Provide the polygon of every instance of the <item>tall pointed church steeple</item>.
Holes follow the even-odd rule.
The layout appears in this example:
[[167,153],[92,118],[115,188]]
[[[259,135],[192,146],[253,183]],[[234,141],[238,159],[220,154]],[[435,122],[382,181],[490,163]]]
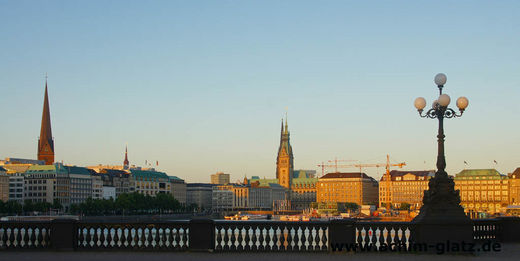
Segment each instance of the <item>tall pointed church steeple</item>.
[[294,165],[293,167],[293,158],[292,147],[290,143],[290,138],[287,121],[287,117],[286,115],[285,127],[282,118],[282,128],[280,142],[277,159],[276,177],[280,185],[290,189],[292,179]]
[[286,114],[285,125],[284,134],[287,135],[288,135],[288,118],[287,120],[288,116],[287,118],[287,112]]
[[281,122],[281,128],[280,139],[280,143],[282,142],[282,138],[284,134],[284,122],[282,117]]
[[54,144],[52,135],[50,113],[49,103],[48,96],[48,92],[47,81],[46,79],[45,87],[45,91],[43,109],[41,127],[40,135],[38,143],[38,160],[44,161],[46,165],[52,165],[54,162],[54,155],[55,157],[54,148]]
[[128,169],[129,168],[129,164],[128,155],[127,146],[125,146],[125,157],[123,165],[124,169]]

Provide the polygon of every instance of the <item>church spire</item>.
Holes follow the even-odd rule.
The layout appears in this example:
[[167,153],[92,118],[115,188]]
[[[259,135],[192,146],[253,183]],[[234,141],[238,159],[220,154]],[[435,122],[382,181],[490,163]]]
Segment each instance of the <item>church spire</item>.
[[281,122],[281,130],[280,143],[282,142],[282,138],[284,134],[284,122],[282,117]]
[[125,155],[124,164],[123,162],[124,169],[128,169],[129,165],[128,155],[127,146],[125,146]]
[[285,127],[284,134],[288,134],[288,124],[287,120],[288,116],[287,118],[287,112],[286,112]]
[[51,124],[50,115],[50,110],[49,106],[48,93],[47,79],[46,78],[43,109],[40,135],[38,143],[38,160],[46,161],[45,162],[46,165],[52,165],[54,162],[54,144],[52,136]]

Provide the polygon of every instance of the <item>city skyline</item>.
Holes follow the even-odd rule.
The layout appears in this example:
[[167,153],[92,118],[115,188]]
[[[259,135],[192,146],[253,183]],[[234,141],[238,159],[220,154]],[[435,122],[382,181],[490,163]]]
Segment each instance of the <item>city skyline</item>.
[[[43,95],[44,73],[49,71],[49,95],[57,161],[72,165],[123,164],[125,146],[128,142],[130,164],[143,165],[145,161],[159,161],[158,169],[193,182],[208,182],[210,174],[219,171],[230,173],[233,181],[246,175],[273,178],[275,174],[280,119],[288,106],[295,169],[318,169],[315,164],[336,158],[355,160],[365,163],[382,162],[387,153],[396,161],[407,163],[407,170],[434,170],[436,153],[435,122],[418,119],[412,101],[418,96],[425,96],[430,107],[436,93],[433,77],[438,72],[446,72],[448,79],[445,90],[454,99],[463,95],[469,98],[469,106],[462,120],[446,122],[447,173],[454,175],[466,167],[464,161],[469,163],[468,168],[495,168],[505,175],[520,166],[520,159],[515,152],[520,138],[514,118],[520,111],[514,100],[519,94],[518,52],[514,52],[520,40],[514,29],[518,22],[513,13],[520,8],[517,3],[490,6],[480,3],[470,10],[463,10],[464,4],[450,3],[445,21],[430,13],[416,25],[406,24],[421,16],[422,7],[409,5],[417,13],[398,18],[404,11],[383,5],[373,8],[399,12],[365,20],[360,28],[347,26],[358,18],[354,10],[365,10],[368,6],[344,4],[337,12],[326,6],[320,6],[320,10],[332,13],[328,18],[302,3],[299,15],[285,13],[291,8],[285,4],[276,4],[280,9],[270,10],[271,20],[263,20],[253,4],[238,4],[220,14],[208,13],[194,24],[178,18],[162,27],[146,11],[158,11],[149,5],[139,17],[144,24],[123,24],[140,6],[130,5],[117,12],[109,6],[105,12],[87,9],[90,13],[72,4],[63,4],[63,14],[37,2],[22,15],[16,3],[3,3],[0,21],[14,25],[0,30],[9,37],[0,46],[4,51],[0,75],[1,94],[0,110],[8,113],[0,133],[0,157],[35,158]],[[238,15],[240,10],[253,17],[240,19],[247,25],[231,24],[224,14]],[[187,10],[185,17],[197,13],[192,5],[170,4],[177,15]],[[108,39],[104,46],[83,44],[79,41],[93,35],[96,44]],[[71,36],[55,43],[52,37],[64,32]],[[363,170],[378,179],[384,170]],[[309,33],[288,17],[303,19],[308,14],[310,21],[298,20]],[[218,33],[224,34],[214,45],[204,42],[215,38]],[[320,19],[335,20],[326,30]],[[43,22],[41,31],[37,26],[45,14],[53,18]],[[487,24],[477,19],[487,9]],[[354,18],[342,17],[339,10],[347,10]],[[456,15],[461,15],[468,20],[454,20]],[[37,15],[41,8],[52,12]],[[27,53],[20,56],[21,48],[27,48]],[[159,12],[159,17],[166,18],[166,12]],[[411,30],[417,35],[409,36],[406,30]],[[76,52],[76,48],[86,50],[84,54]],[[69,21],[71,25],[61,25],[61,21]],[[378,24],[389,18],[388,25]],[[41,45],[34,43],[35,38],[41,40]],[[407,36],[407,42],[396,39]],[[212,26],[211,21],[223,22]],[[277,32],[275,26],[284,24]],[[106,29],[103,24],[114,26]]]

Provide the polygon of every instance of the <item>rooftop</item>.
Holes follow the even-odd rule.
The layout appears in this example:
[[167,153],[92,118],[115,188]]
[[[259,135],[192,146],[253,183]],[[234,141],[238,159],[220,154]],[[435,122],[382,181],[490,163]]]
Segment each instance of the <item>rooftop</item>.
[[[431,177],[435,176],[435,171],[433,170],[410,171],[405,171],[391,170],[390,173],[391,179],[394,180],[399,177],[402,177],[406,175],[411,175],[415,176],[415,179],[417,179],[421,177]],[[383,175],[380,180],[382,181],[385,180],[385,175]]]
[[68,170],[69,174],[74,174],[87,175],[91,175],[91,173],[88,168],[73,166],[66,166],[64,167]]
[[61,164],[57,164],[53,165],[33,165],[28,168],[26,172],[27,173],[29,174],[34,173],[54,173],[58,172],[63,173],[68,173],[68,170],[64,168]]
[[516,168],[518,169],[514,169],[516,170],[512,172],[514,173],[511,174],[512,178],[518,178],[516,179],[520,178],[520,168]]
[[187,187],[203,187],[212,188],[214,186],[218,186],[218,184],[204,183],[189,183],[188,182]]
[[165,179],[169,179],[168,175],[166,173],[162,172],[147,170],[140,170],[133,169],[132,168],[131,173],[134,178],[156,179],[161,178]]
[[335,173],[329,173],[325,175],[318,179],[323,179],[342,178],[360,178],[361,176],[364,178],[373,179],[364,173],[357,172],[353,172],[343,173],[337,172]]
[[501,174],[495,169],[465,169],[463,170],[457,174],[456,173],[456,178],[465,177],[474,177],[478,176],[480,177],[485,176],[489,176],[497,178],[504,177],[506,177],[505,176]]
[[179,182],[184,182],[184,180],[179,178],[176,176],[168,176],[168,177],[170,181]]

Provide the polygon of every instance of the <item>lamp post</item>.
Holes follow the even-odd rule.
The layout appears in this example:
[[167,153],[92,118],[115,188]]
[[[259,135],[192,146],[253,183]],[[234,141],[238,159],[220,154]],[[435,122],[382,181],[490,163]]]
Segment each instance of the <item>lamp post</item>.
[[444,149],[444,130],[443,123],[445,119],[461,117],[468,105],[468,99],[465,97],[458,98],[456,104],[458,108],[458,112],[448,107],[451,100],[447,94],[443,94],[443,89],[447,79],[445,74],[440,73],[435,76],[434,80],[439,90],[439,96],[437,100],[433,101],[432,108],[422,114],[426,105],[426,100],[422,97],[416,98],[414,104],[418,111],[421,117],[426,118],[437,119],[439,123],[437,136],[438,140],[437,170],[434,177],[430,179],[428,186],[428,190],[424,190],[423,205],[418,216],[412,221],[416,223],[428,224],[417,231],[423,231],[416,234],[417,239],[423,242],[427,241],[436,243],[445,239],[455,241],[465,241],[467,242],[472,240],[472,233],[471,220],[465,215],[464,210],[460,205],[460,200],[459,191],[455,189],[453,180],[448,175],[445,170],[446,164]]

